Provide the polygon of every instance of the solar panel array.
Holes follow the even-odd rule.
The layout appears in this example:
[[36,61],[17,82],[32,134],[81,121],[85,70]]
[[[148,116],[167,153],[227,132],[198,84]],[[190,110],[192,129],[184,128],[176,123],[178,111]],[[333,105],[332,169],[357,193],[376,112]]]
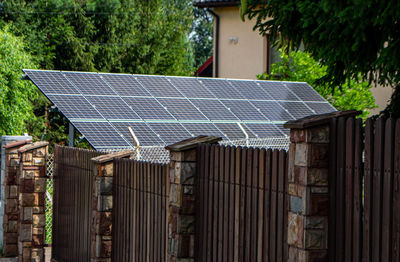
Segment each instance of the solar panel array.
[[132,147],[134,143],[127,128],[132,128],[139,141],[141,146],[162,146],[199,135],[215,135],[229,141],[248,138],[284,137],[288,135],[288,130],[283,129],[282,124],[287,121],[311,115],[332,112],[334,108],[306,83],[267,81],[199,78],[96,73],[69,72],[37,70],[23,70],[29,78],[36,85],[88,141],[97,150]]

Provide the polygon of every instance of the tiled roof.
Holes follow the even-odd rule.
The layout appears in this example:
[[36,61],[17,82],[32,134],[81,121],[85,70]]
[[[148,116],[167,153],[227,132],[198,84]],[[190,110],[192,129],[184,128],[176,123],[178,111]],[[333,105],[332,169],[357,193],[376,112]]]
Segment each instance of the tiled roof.
[[227,6],[233,6],[238,5],[240,1],[226,0],[196,0],[194,5],[200,7],[210,7]]

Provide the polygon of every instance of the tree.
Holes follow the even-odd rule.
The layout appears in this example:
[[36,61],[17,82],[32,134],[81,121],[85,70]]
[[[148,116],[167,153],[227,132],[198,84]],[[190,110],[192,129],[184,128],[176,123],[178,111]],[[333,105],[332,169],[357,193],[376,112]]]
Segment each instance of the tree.
[[396,117],[400,116],[400,41],[400,2],[395,0],[382,1],[376,0],[354,1],[342,1],[322,0],[318,1],[304,0],[287,1],[277,0],[242,0],[241,12],[242,18],[247,17],[256,20],[255,28],[259,30],[262,34],[280,38],[290,43],[289,47],[298,47],[303,41],[306,49],[314,59],[327,66],[327,73],[321,80],[335,87],[341,86],[350,79],[357,79],[360,75],[365,79],[384,85],[393,85],[395,89],[390,104],[385,111],[385,115],[390,115]]
[[195,60],[195,67],[197,68],[203,64],[213,53],[213,18],[205,9],[201,9],[193,6],[193,11],[194,19],[191,30],[190,39],[193,49],[193,53]]
[[363,111],[362,117],[365,119],[369,113],[368,109],[376,108],[375,100],[370,90],[371,86],[368,82],[362,81],[360,77],[356,80],[352,80],[345,82],[342,88],[335,88],[332,94],[332,88],[327,84],[322,83],[318,80],[324,77],[326,74],[327,67],[322,65],[313,59],[309,53],[300,51],[293,51],[288,54],[281,49],[281,61],[272,65],[271,73],[269,74],[265,73],[258,76],[259,79],[278,80],[297,81],[306,82],[312,86],[320,95],[326,99],[338,110],[358,110]]
[[25,132],[27,132],[26,122],[36,118],[33,112],[33,106],[32,102],[38,99],[38,92],[35,86],[30,82],[21,80],[21,69],[29,67],[30,68],[35,68],[35,65],[32,61],[32,57],[25,51],[22,39],[17,37],[10,33],[8,27],[6,27],[0,31],[0,135],[21,135]]

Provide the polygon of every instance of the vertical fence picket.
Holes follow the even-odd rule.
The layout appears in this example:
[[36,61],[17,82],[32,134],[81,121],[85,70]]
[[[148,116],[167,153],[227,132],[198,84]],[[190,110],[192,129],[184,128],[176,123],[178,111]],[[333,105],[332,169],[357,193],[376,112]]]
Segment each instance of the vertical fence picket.
[[245,253],[244,260],[245,262],[251,261],[251,249],[250,249],[252,244],[251,233],[251,215],[252,217],[251,210],[251,206],[252,194],[251,190],[252,176],[252,168],[253,150],[249,149],[246,151],[247,155],[246,168],[245,178],[246,182],[245,187],[245,192],[246,190],[245,197],[246,201],[245,208],[245,235],[244,233],[245,239],[245,245],[244,255]]
[[271,243],[270,239],[271,233],[270,235],[271,223],[271,192],[272,170],[272,150],[268,149],[266,152],[266,169],[264,175],[264,200],[263,198],[264,206],[264,213],[263,236],[263,255],[264,261],[271,261],[271,255],[270,257],[271,252],[270,243]]
[[253,151],[252,168],[252,173],[248,175],[252,176],[251,191],[251,221],[250,219],[251,227],[251,241],[250,250],[251,254],[250,261],[257,261],[257,252],[258,242],[257,244],[258,236],[258,199],[258,193],[257,195],[258,187],[258,183],[259,161],[259,149],[255,148]]
[[259,153],[259,165],[257,177],[258,177],[258,186],[256,190],[257,190],[258,198],[258,203],[257,210],[258,208],[257,229],[258,227],[257,234],[257,260],[258,262],[262,262],[263,260],[263,231],[264,233],[263,226],[264,215],[263,204],[264,189],[265,169],[265,149],[261,149]]
[[218,174],[219,172],[218,181],[218,230],[217,234],[218,244],[217,243],[218,248],[218,252],[217,261],[223,261],[223,228],[224,206],[224,174],[224,148],[220,147],[222,148],[219,148],[219,156],[218,154],[219,161]]
[[240,214],[241,206],[241,189],[240,185],[241,179],[240,173],[241,175],[241,153],[242,149],[239,147],[237,148],[236,148],[234,157],[235,161],[234,171],[235,193],[235,211],[234,234],[234,261],[240,261],[241,257],[240,249],[240,245],[241,241],[240,238],[241,234],[240,225],[241,212]]
[[353,214],[353,198],[354,200],[353,191],[353,180],[354,158],[354,118],[351,117],[346,120],[345,147],[345,196],[345,213],[344,234],[345,232],[344,240],[345,238],[344,249],[345,261],[350,262],[352,257],[353,247],[352,229],[353,223],[352,224]]
[[230,214],[229,210],[230,206],[229,192],[230,188],[232,185],[229,184],[230,162],[230,149],[231,148],[227,147],[223,150],[224,156],[223,184],[224,200],[223,209],[224,207],[223,216],[223,224],[222,222],[223,228],[222,240],[223,242],[223,261],[228,261],[228,248],[230,240],[229,237],[229,225],[230,219],[229,214]]
[[372,249],[372,261],[376,262],[380,261],[381,257],[382,245],[381,241],[382,233],[382,216],[381,218],[382,210],[382,192],[383,164],[384,142],[384,120],[381,118],[376,121],[375,125],[374,156],[374,166],[372,184],[373,195],[372,202],[372,212],[373,216],[372,225],[372,241],[371,245]]
[[234,255],[236,251],[235,250],[235,237],[236,217],[235,213],[236,199],[236,195],[235,188],[236,190],[235,177],[235,156],[236,148],[231,147],[229,150],[229,182],[228,180],[229,186],[229,197],[228,195],[229,201],[229,232],[228,256],[227,261],[234,261],[235,257]]
[[392,209],[393,201],[392,203],[393,191],[393,177],[394,143],[394,127],[395,127],[393,119],[387,119],[385,124],[384,143],[384,149],[383,156],[384,164],[382,192],[382,253],[381,257],[382,261],[391,261],[391,252],[392,244],[391,246],[392,220]]
[[245,261],[245,228],[246,220],[245,222],[246,202],[246,189],[244,185],[246,185],[246,181],[247,159],[247,149],[243,147],[241,151],[240,168],[240,200],[239,209],[240,207],[239,216],[239,261]]
[[218,230],[219,208],[219,156],[219,150],[220,148],[215,145],[213,145],[214,155],[214,168],[213,187],[212,187],[214,192],[213,211],[213,224],[212,222],[213,228],[212,232],[213,236],[212,242],[213,244],[213,250],[212,261],[218,262],[218,251],[219,246],[218,245]]
[[362,145],[363,141],[362,130],[362,119],[357,119],[355,122],[355,135],[354,144],[355,148],[354,153],[354,177],[353,181],[354,187],[353,221],[353,256],[352,258],[354,262],[361,261],[362,235],[362,195],[363,191],[362,174]]
[[400,261],[400,211],[399,213],[400,207],[400,118],[396,122],[395,130],[394,151],[394,166],[393,189],[393,199],[392,212],[393,216],[392,221],[393,221],[392,234],[392,261]]
[[285,194],[286,172],[286,151],[280,150],[278,157],[279,157],[278,164],[278,191],[277,189],[278,195],[278,202],[277,206],[278,210],[277,219],[277,261],[284,261],[284,249],[285,245],[284,240],[284,231],[285,233],[284,224],[285,226],[284,219],[284,213],[286,212],[285,207]]

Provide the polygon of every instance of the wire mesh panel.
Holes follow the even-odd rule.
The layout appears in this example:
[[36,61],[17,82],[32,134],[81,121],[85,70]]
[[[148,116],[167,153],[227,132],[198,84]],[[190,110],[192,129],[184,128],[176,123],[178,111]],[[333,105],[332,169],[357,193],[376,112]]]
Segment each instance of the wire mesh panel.
[[54,155],[52,154],[48,154],[46,162],[46,174],[48,178],[46,182],[45,205],[46,208],[45,213],[45,233],[46,235],[45,240],[45,244],[50,245],[52,244],[52,229],[53,207],[53,183],[54,161]]

